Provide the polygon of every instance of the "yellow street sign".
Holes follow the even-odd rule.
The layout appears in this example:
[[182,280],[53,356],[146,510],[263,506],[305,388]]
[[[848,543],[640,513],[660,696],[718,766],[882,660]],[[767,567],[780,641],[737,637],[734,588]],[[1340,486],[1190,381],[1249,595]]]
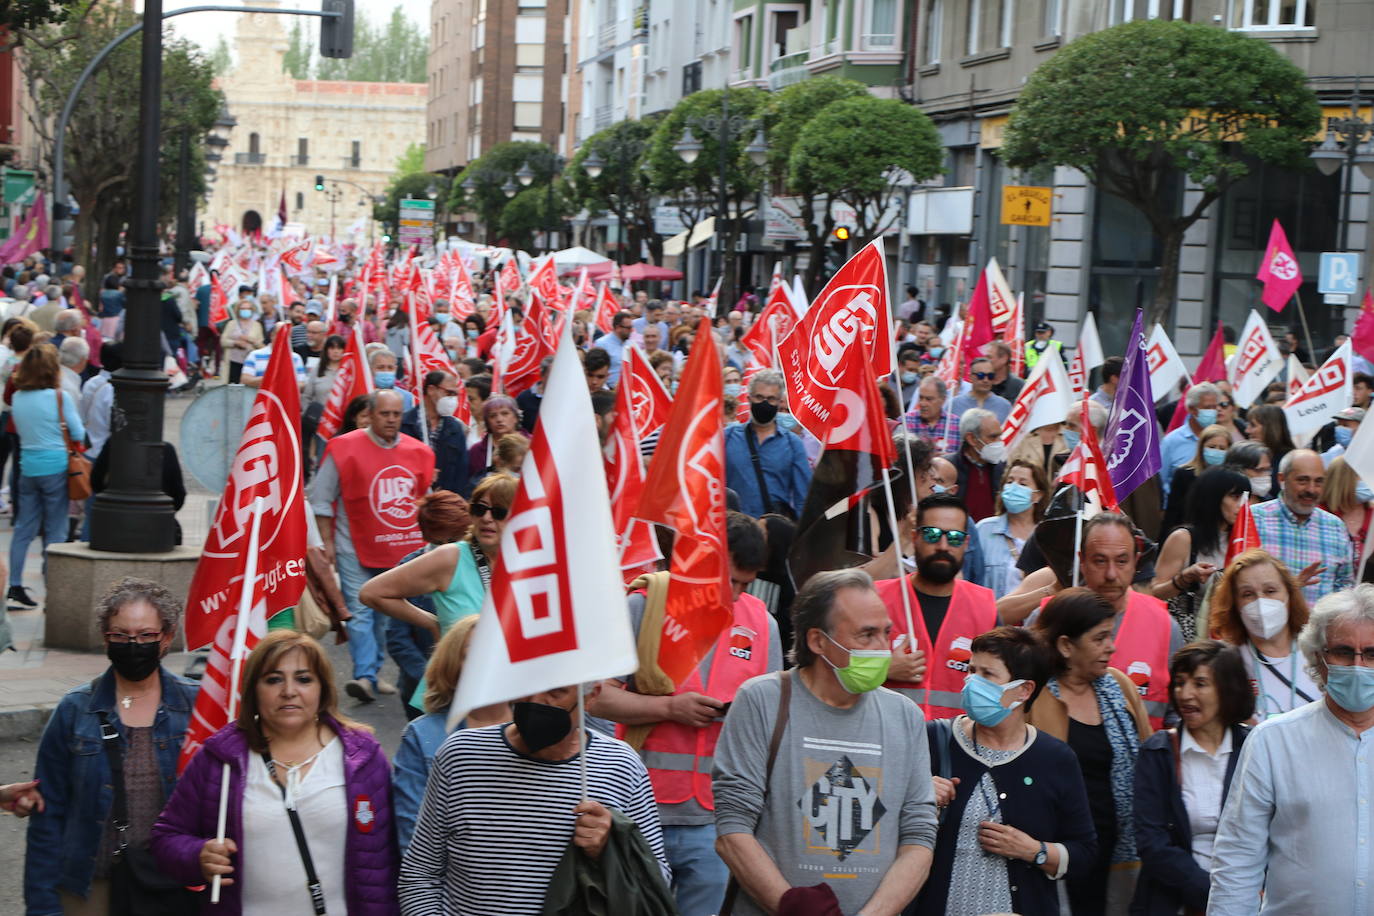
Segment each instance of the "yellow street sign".
[[1002,196],[1001,218],[1000,222],[1005,225],[1040,226],[1049,226],[1051,222],[1051,204],[1053,189],[1049,187],[1031,186],[1004,186]]

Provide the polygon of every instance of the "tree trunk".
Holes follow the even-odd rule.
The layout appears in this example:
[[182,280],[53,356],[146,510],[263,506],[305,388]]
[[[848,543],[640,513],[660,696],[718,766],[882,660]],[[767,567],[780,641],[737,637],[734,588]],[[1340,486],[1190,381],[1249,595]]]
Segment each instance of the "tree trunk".
[[1145,325],[1147,329],[1153,324],[1160,324],[1170,331],[1168,323],[1177,297],[1178,275],[1182,245],[1186,226],[1176,223],[1174,227],[1161,235],[1162,253],[1156,293],[1145,317]]
[[93,209],[95,205],[94,200],[79,200],[78,204],[80,212],[75,217],[73,228],[73,263],[87,266],[86,283],[82,293],[87,302],[95,303],[102,274],[97,270],[93,257],[93,246],[95,225]]
[[825,260],[829,245],[829,240],[834,230],[835,222],[827,206],[827,213],[822,222],[821,230],[817,232],[812,221],[807,222],[811,248],[806,275],[806,284],[808,295],[814,295],[822,287],[821,279],[825,271]]

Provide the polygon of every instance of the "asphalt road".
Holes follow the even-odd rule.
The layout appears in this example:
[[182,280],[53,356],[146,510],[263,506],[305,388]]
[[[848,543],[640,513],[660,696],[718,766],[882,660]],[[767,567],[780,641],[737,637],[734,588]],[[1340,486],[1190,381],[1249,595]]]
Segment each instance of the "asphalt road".
[[[406,722],[397,696],[383,697],[373,704],[360,705],[343,695],[342,688],[352,672],[346,646],[335,646],[331,635],[326,637],[326,644],[336,671],[336,685],[342,700],[341,709],[345,714],[373,728],[377,738],[391,758],[398,744]],[[0,812],[0,914],[23,914],[23,870],[25,847],[26,822]],[[31,779],[38,745],[37,741],[12,740],[0,742],[0,784]],[[382,672],[383,678],[395,682],[395,665],[388,661]]]

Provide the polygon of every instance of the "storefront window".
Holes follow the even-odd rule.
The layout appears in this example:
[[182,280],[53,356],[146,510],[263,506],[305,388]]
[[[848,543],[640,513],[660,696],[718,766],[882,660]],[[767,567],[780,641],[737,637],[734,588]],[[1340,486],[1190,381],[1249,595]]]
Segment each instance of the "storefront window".
[[[1105,354],[1123,353],[1137,307],[1149,309],[1157,287],[1158,272],[1162,259],[1162,245],[1143,214],[1124,199],[1099,189],[1095,196],[1095,217],[1093,223],[1093,259],[1088,294],[1088,308],[1094,312]],[[1163,195],[1177,204],[1181,198],[1182,180],[1180,173],[1171,172],[1163,183]]]

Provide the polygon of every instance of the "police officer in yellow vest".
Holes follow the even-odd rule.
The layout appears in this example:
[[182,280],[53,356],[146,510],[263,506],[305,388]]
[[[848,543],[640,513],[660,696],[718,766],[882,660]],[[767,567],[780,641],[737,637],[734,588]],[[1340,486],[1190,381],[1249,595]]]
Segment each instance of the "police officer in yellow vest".
[[1039,360],[1047,351],[1051,350],[1062,359],[1062,343],[1053,337],[1054,327],[1045,321],[1040,321],[1033,328],[1034,338],[1025,344],[1025,364],[1027,373],[1034,369]]
[[673,686],[657,667],[658,633],[662,632],[668,573],[656,573],[635,581],[628,602],[640,653],[639,671],[625,680],[609,680],[589,707],[589,713],[618,723],[617,736],[639,749],[655,791],[677,906],[681,916],[711,916],[719,911],[730,872],[715,851],[714,803],[711,784],[713,754],[725,712],[739,687],[748,679],[782,669],[783,656],[777,625],[761,600],[743,592],[768,561],[763,530],[756,520],[733,511],[726,518],[734,617],[694,673],[684,682]]

